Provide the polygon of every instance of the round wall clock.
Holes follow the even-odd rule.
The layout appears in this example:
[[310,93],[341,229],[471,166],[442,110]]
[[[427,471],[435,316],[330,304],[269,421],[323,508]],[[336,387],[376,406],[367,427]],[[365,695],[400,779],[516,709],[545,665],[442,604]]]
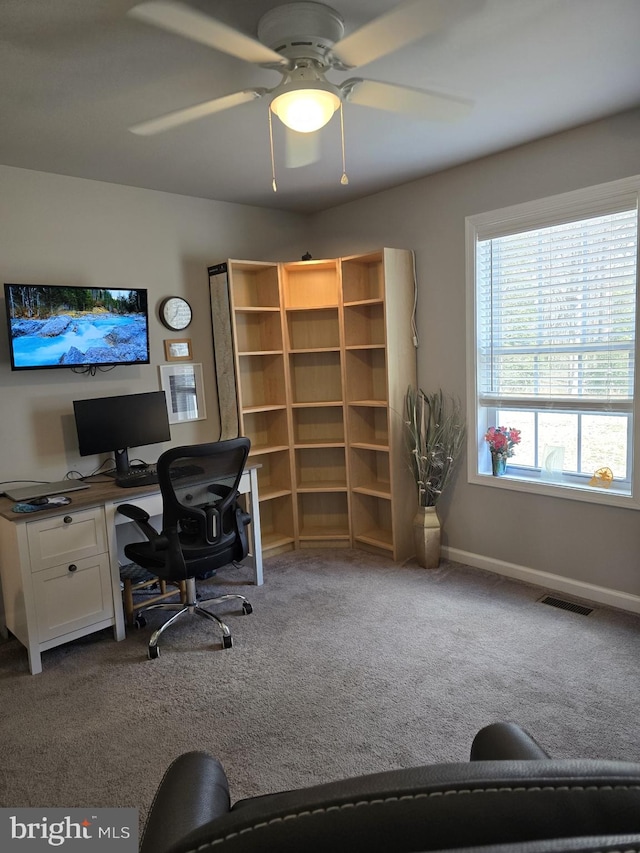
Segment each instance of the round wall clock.
[[187,301],[180,297],[168,297],[161,302],[160,309],[160,318],[163,324],[170,330],[179,331],[188,327],[192,319],[192,311],[191,307]]

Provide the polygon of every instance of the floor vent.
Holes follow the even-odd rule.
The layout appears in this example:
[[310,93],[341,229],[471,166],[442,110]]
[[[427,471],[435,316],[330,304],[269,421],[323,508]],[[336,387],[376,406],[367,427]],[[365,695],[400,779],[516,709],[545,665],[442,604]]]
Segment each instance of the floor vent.
[[591,608],[568,601],[550,596],[545,596],[539,600],[540,602],[554,607],[587,616],[593,612],[593,608]]

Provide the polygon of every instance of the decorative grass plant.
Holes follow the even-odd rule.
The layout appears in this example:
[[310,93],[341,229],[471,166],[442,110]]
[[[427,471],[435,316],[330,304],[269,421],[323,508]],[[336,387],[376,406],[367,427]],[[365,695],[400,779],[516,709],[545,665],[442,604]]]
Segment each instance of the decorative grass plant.
[[461,455],[466,429],[460,401],[455,397],[444,394],[442,390],[429,394],[420,389],[409,388],[405,397],[406,415],[405,421],[409,438],[410,462],[418,489],[419,503],[422,507],[435,507],[450,480]]

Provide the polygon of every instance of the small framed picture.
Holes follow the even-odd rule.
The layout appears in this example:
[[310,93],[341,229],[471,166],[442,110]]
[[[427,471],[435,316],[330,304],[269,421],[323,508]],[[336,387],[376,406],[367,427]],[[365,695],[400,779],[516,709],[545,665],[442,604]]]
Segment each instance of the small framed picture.
[[167,361],[187,361],[192,359],[192,354],[191,339],[185,338],[183,339],[172,339],[164,341],[165,355]]
[[206,419],[206,413],[203,382],[202,364],[172,364],[159,366],[161,387],[165,393],[169,420],[169,424]]

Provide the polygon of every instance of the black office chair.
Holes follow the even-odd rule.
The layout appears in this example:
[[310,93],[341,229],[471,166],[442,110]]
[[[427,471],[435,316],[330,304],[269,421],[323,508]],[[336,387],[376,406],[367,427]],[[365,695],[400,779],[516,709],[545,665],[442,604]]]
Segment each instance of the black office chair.
[[205,600],[197,600],[196,579],[212,576],[217,569],[243,559],[248,553],[247,527],[251,519],[238,503],[238,487],[250,448],[250,439],[241,437],[219,442],[171,448],[161,455],[157,463],[158,480],[163,502],[162,532],[158,532],[150,523],[148,513],[132,504],[119,505],[118,512],[135,522],[148,541],[125,545],[124,553],[128,558],[161,579],[174,582],[185,581],[186,602],[153,604],[136,616],[138,626],[144,626],[142,613],[154,608],[178,611],[151,635],[148,648],[149,659],[159,657],[158,640],[163,632],[184,614],[193,613],[216,622],[222,630],[223,649],[232,647],[231,631],[220,617],[205,607],[234,600],[242,603],[243,614],[252,613],[252,606],[242,594],[228,594]]
[[470,762],[432,765],[396,770],[240,800],[231,806],[227,776],[221,764],[206,752],[185,752],[170,765],[155,795],[140,845],[140,853],[263,853],[268,850],[283,853],[417,853],[421,851],[476,853],[637,853],[640,848],[640,764],[628,762],[581,759],[554,760],[517,724],[503,721],[483,728],[473,740]]

